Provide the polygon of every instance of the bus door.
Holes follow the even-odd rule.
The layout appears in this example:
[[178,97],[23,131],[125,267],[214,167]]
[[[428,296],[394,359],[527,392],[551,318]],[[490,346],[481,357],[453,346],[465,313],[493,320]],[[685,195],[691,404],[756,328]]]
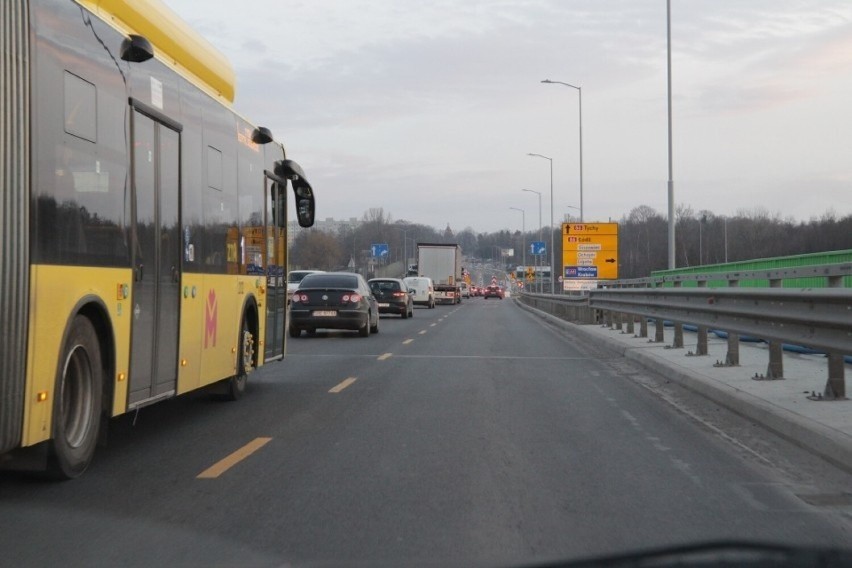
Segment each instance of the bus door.
[[264,358],[267,361],[282,357],[284,349],[284,332],[287,303],[285,268],[286,246],[284,240],[284,231],[281,227],[286,212],[278,208],[286,202],[286,186],[266,177],[265,199],[266,239],[267,298],[266,302],[266,332]]
[[130,375],[128,408],[172,395],[176,391],[179,312],[181,242],[179,229],[180,157],[180,135],[177,128],[154,119],[138,110],[133,111],[133,197],[132,224],[133,246],[133,307]]

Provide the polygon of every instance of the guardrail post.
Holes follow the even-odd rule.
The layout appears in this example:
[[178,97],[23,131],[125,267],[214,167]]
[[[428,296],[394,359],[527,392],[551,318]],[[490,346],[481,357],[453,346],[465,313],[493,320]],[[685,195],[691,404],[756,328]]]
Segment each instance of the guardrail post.
[[674,326],[674,336],[673,343],[670,347],[674,349],[682,348],[684,347],[683,332],[683,324],[675,321]]
[[623,324],[624,314],[621,312],[616,312],[615,315],[615,319],[614,323],[615,327],[619,332],[623,333]]
[[843,354],[837,353],[828,353],[828,371],[829,375],[825,389],[824,398],[831,400],[846,400],[845,389],[845,376],[844,359]]
[[[695,352],[689,352],[688,355],[699,356],[703,356],[708,355],[708,330],[707,326],[698,326],[697,333],[697,343]],[[707,288],[707,280],[699,280],[697,284],[698,288]]]
[[783,346],[781,342],[777,341],[769,341],[769,361],[765,378],[768,379],[783,379]]
[[[728,331],[728,341],[726,357],[723,366],[739,366],[739,334]],[[738,287],[739,282],[736,280],[732,280],[728,283],[730,287]]]
[[639,338],[648,338],[648,318],[645,316],[640,316],[640,329]]
[[664,320],[661,318],[657,318],[655,321],[655,337],[654,342],[661,343],[664,341]]
[[[680,322],[674,322],[674,336],[673,343],[669,348],[678,349],[684,347],[683,336],[683,324]],[[681,281],[677,280],[673,284],[675,288],[681,288]]]
[[725,361],[721,366],[739,366],[739,334],[728,331],[727,349]]
[[698,326],[697,333],[697,340],[696,351],[691,355],[700,356],[705,356],[709,354],[708,347],[708,328],[705,326]]
[[626,314],[627,316],[627,331],[625,331],[629,334],[635,334],[635,329],[634,322],[635,316],[632,314]]
[[[768,379],[783,379],[783,346],[781,342],[776,340],[769,340],[769,361],[765,378]],[[770,279],[770,288],[780,288],[783,284],[780,278]]]

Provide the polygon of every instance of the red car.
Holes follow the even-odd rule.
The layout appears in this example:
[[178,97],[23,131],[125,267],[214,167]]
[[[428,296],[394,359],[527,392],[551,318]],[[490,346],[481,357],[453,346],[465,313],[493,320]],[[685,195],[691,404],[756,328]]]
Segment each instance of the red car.
[[502,300],[504,297],[504,293],[502,288],[498,286],[490,285],[485,288],[483,294],[484,298],[487,299],[491,297],[496,297]]

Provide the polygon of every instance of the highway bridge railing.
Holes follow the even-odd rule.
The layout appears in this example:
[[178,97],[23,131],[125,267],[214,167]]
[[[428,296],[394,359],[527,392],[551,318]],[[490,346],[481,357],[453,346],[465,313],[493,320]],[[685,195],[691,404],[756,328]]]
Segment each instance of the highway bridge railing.
[[[766,374],[755,379],[783,379],[783,353],[784,349],[808,353],[824,353],[828,359],[828,376],[824,392],[812,397],[821,400],[845,400],[845,358],[852,356],[852,288],[845,285],[852,275],[852,262],[765,270],[721,272],[668,275],[608,282],[605,287],[569,295],[536,294],[522,293],[518,298],[526,304],[566,320],[582,324],[600,323],[628,333],[636,333],[635,326],[639,324],[638,337],[648,337],[648,323],[654,321],[654,342],[664,342],[664,325],[674,326],[673,348],[683,348],[684,327],[697,332],[696,356],[707,355],[708,332],[727,339],[726,359],[715,363],[719,366],[738,366],[740,340],[763,341],[769,344],[769,360]],[[825,280],[823,288],[784,288],[784,284],[815,276]],[[748,288],[738,286],[745,281],[750,282]],[[766,285],[755,286],[756,281]]]

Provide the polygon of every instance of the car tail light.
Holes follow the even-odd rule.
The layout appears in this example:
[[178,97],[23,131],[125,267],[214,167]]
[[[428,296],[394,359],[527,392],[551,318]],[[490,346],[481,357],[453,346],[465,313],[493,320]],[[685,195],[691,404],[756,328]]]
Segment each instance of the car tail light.
[[343,303],[351,302],[352,303],[359,303],[363,297],[359,294],[354,292],[350,294],[345,294],[340,298]]
[[396,298],[405,297],[406,294],[404,292],[398,291],[400,292],[393,292],[393,297],[398,297]]
[[307,303],[309,300],[308,296],[305,294],[294,293],[291,299],[292,302],[300,302]]

